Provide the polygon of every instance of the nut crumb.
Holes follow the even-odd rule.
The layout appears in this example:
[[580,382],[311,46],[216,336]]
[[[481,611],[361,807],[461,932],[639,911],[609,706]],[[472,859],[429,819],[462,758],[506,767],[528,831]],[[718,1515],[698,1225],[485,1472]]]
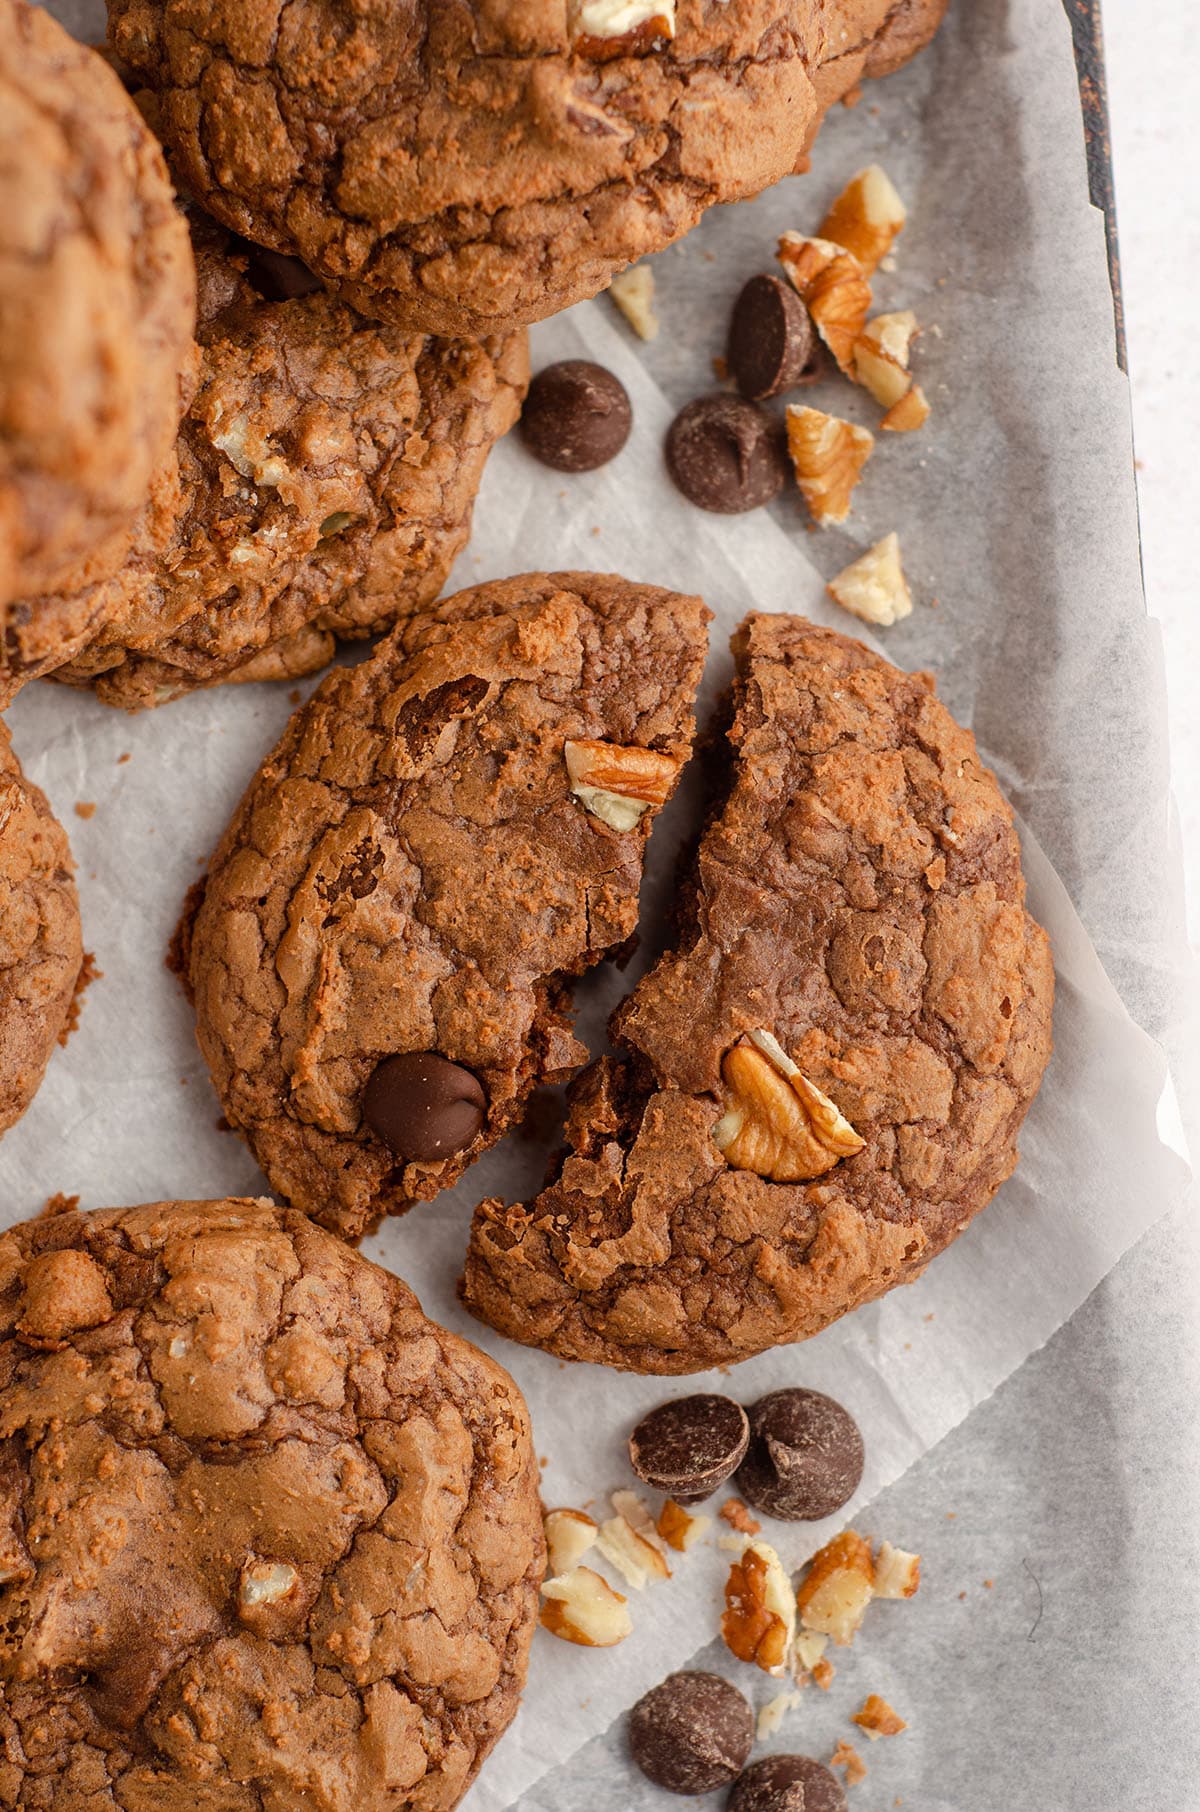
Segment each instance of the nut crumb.
[[921,1565],[920,1556],[896,1548],[884,1540],[875,1554],[873,1597],[888,1600],[908,1599],[915,1595],[920,1585]]
[[826,1657],[822,1657],[816,1664],[812,1670],[813,1680],[820,1690],[828,1692],[832,1684],[836,1671],[831,1662]]
[[789,1691],[780,1694],[766,1703],[759,1711],[756,1726],[756,1737],[759,1742],[764,1742],[770,1739],[777,1731],[790,1711],[801,1703],[801,1694],[797,1691]]
[[762,1523],[752,1516],[743,1502],[735,1497],[728,1500],[720,1509],[719,1516],[732,1528],[749,1536],[757,1535],[761,1531]]
[[859,1711],[852,1716],[852,1722],[865,1731],[870,1740],[876,1741],[883,1737],[895,1736],[908,1728],[907,1724],[887,1701],[877,1694],[870,1694]]
[[853,1746],[843,1740],[839,1741],[829,1763],[830,1769],[845,1769],[846,1786],[855,1786],[867,1777],[868,1770],[860,1755]]
[[648,264],[639,263],[614,276],[608,289],[611,297],[630,326],[641,340],[649,342],[657,337],[660,325],[654,309],[656,284],[653,270]]
[[711,1525],[712,1519],[707,1516],[694,1516],[668,1497],[664,1502],[657,1521],[657,1532],[670,1548],[677,1552],[686,1553],[696,1544]]

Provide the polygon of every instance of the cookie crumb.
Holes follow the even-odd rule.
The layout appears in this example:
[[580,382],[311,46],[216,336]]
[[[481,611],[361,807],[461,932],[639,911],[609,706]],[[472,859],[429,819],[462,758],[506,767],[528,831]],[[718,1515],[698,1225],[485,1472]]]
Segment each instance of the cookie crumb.
[[128,762],[131,758],[131,751],[126,751],[117,757],[117,765],[122,765]]
[[762,1523],[753,1517],[739,1498],[734,1497],[729,1499],[720,1509],[719,1515],[730,1527],[743,1534],[750,1536],[757,1535],[761,1531]]
[[75,804],[74,809],[77,816],[84,820],[90,820],[96,812],[96,803],[91,801],[80,801]]
[[855,1786],[867,1777],[868,1770],[860,1755],[853,1746],[840,1738],[828,1765],[833,1769],[845,1769],[846,1786]]
[[302,695],[299,688],[292,688],[288,695],[290,704],[297,705],[301,702]]
[[81,1197],[77,1194],[56,1193],[48,1197],[43,1208],[38,1215],[37,1219],[49,1219],[78,1210]]
[[59,1046],[64,1048],[79,1022],[83,994],[93,981],[101,979],[103,974],[96,965],[94,953],[85,951],[65,1020],[56,1040]]

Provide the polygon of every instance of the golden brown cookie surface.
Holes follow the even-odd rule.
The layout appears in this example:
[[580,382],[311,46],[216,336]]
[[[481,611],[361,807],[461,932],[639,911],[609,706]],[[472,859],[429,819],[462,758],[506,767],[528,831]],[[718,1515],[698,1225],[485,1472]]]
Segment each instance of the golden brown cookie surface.
[[108,0],[113,43],[159,95],[163,134],[190,189],[234,229],[302,257],[364,309],[437,333],[480,334],[512,322],[541,319],[602,288],[619,267],[685,234],[709,205],[751,196],[793,169],[826,109],[870,69],[910,54],[934,30],[943,5],[869,0],[526,0],[410,0],[347,9],[337,0],[256,0],[199,8],[183,0]]
[[0,1238],[3,1384],[0,1388],[0,1780],[9,1803],[118,1812],[265,1812],[265,1808],[447,1812],[517,1710],[543,1562],[537,1479],[524,1404],[511,1379],[471,1346],[425,1319],[408,1288],[296,1214],[264,1201],[231,1200],[64,1214],[19,1226]]
[[541,1195],[524,1209],[489,1200],[476,1212],[463,1289],[466,1305],[504,1334],[560,1355],[644,1372],[683,1373],[725,1363],[804,1336],[919,1272],[991,1198],[1016,1164],[1016,1137],[1049,1057],[1053,975],[1047,937],[1028,915],[1013,817],[973,743],[936,698],[930,676],[904,674],[851,640],[795,617],[753,615],[738,635],[729,789],[709,823],[681,903],[680,941],[642,980],[611,1022],[618,1055],[598,1061],[573,1084],[566,1161]]
[[28,1106],[39,1085],[57,1040],[67,1024],[83,960],[79,909],[67,836],[40,789],[27,780],[11,747],[7,729],[0,725],[0,1133],[14,1123]]
[[116,76],[100,56],[71,40],[43,9],[12,0],[0,11],[0,597],[5,635],[0,658],[0,691],[7,697],[29,675],[53,665],[97,624],[97,598],[80,587],[117,564],[127,535],[175,433],[190,372],[195,283],[186,230],[178,214],[160,151]]
[[197,389],[120,570],[91,591],[102,628],[57,675],[66,682],[92,685],[103,701],[135,710],[223,680],[294,676],[328,663],[338,636],[361,637],[387,627],[434,599],[469,531],[474,498],[490,448],[516,418],[528,375],[525,335],[520,331],[479,342],[443,341],[369,321],[326,293],[299,263],[257,251],[193,209],[190,218],[199,283]]
[[[564,1080],[587,1056],[569,1028],[568,982],[634,933],[645,840],[691,745],[693,701],[705,655],[707,612],[700,600],[604,575],[529,575],[461,592],[394,633],[366,663],[333,673],[298,712],[246,793],[185,921],[181,965],[195,1000],[198,1036],[228,1120],[242,1132],[279,1194],[350,1239],[452,1183],[468,1162],[515,1124],[537,1083]],[[394,1059],[425,1054],[462,1071],[455,1077],[396,1073]],[[419,1103],[454,1123],[443,1145],[411,1129]]]

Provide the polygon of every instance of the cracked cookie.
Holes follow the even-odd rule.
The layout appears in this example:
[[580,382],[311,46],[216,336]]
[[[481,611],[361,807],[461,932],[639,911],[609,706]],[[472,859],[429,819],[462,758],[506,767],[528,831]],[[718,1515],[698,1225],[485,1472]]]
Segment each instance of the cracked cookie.
[[583,0],[412,0],[347,8],[337,0],[266,0],[202,8],[186,0],[108,0],[111,42],[159,96],[163,134],[186,184],[211,211],[256,241],[300,256],[365,312],[442,334],[479,334],[508,323],[541,319],[604,287],[616,270],[686,234],[710,205],[751,196],[798,167],[825,110],[861,79],[905,60],[935,30],[946,0],[941,0]]
[[408,1287],[293,1212],[266,1201],[229,1200],[68,1213],[20,1225],[0,1237],[0,1796],[7,1805],[112,1812],[346,1812],[444,1812],[455,1805],[518,1708],[544,1561],[535,1463],[524,1402],[509,1375],[469,1344],[426,1319]]
[[773,1345],[797,1340],[918,1273],[983,1208],[1016,1164],[1016,1137],[1050,1055],[1053,976],[1047,937],[1028,915],[1013,816],[973,743],[937,699],[929,675],[902,673],[848,638],[788,616],[752,615],[738,633],[728,782],[681,894],[679,939],[617,1010],[611,1028],[619,1054],[595,1062],[571,1087],[568,1156],[531,1206],[485,1201],[476,1212],[462,1290],[467,1307],[504,1334],[560,1356],[649,1373],[683,1373],[742,1359]]
[[351,1240],[455,1181],[469,1163],[519,1120],[534,1086],[567,1078],[588,1055],[569,1029],[569,982],[634,934],[645,838],[691,746],[693,702],[705,656],[707,611],[700,600],[605,575],[528,575],[460,592],[394,632],[365,664],[333,673],[299,711],[245,795],[180,926],[176,960],[195,1001],[198,1037],[228,1121],[242,1132],[278,1194]]
[[441,341],[370,322],[326,293],[301,264],[250,247],[193,209],[189,214],[199,282],[198,387],[119,572],[93,589],[103,629],[54,677],[93,688],[104,702],[136,710],[220,681],[293,677],[329,663],[337,638],[377,633],[434,599],[468,534],[474,499],[490,447],[516,419],[529,374],[526,338],[521,331],[480,343]]
[[7,729],[0,723],[0,1133],[21,1117],[38,1089],[54,1047],[67,1028],[83,962],[79,908],[68,839],[41,790],[26,779],[12,748]]
[[156,469],[172,443],[191,374],[194,276],[186,229],[179,216],[161,153],[125,90],[101,57],[73,41],[42,8],[10,0],[0,11],[0,627],[0,703],[26,679],[52,666],[87,638],[103,602],[87,583],[116,566]]

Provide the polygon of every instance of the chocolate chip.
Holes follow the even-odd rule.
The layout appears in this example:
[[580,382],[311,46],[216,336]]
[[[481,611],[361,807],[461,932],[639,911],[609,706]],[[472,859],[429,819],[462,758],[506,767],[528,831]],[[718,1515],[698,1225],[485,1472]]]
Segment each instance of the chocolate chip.
[[737,1474],[737,1485],[747,1502],[768,1516],[784,1520],[818,1520],[835,1512],[849,1500],[861,1481],[864,1464],[863,1440],[857,1425],[845,1409],[826,1395],[800,1387],[771,1392],[749,1408],[750,1445]]
[[812,1758],[786,1754],[767,1757],[748,1768],[736,1783],[727,1803],[727,1812],[847,1812],[847,1801],[842,1786],[827,1767]]
[[544,464],[564,472],[577,473],[593,470],[610,462],[626,444],[632,426],[632,412],[628,395],[619,380],[602,366],[585,360],[566,360],[542,369],[531,383],[521,418],[522,437],[530,451]]
[[265,248],[251,247],[246,271],[247,279],[265,300],[276,302],[297,299],[316,293],[323,288],[322,283],[300,259]]
[[633,1761],[652,1782],[674,1793],[696,1795],[728,1784],[740,1774],[752,1747],[755,1721],[749,1704],[740,1691],[720,1676],[701,1671],[684,1671],[673,1674],[642,1697],[630,1713],[629,1738]]
[[384,1060],[376,1068],[367,1083],[362,1104],[363,1117],[371,1130],[406,1161],[435,1162],[467,1148],[480,1131],[486,1117],[487,1097],[474,1073],[434,1052],[397,1054]]
[[771,274],[754,276],[742,289],[731,316],[727,361],[742,396],[752,400],[766,399],[801,385],[815,382],[823,371],[820,344],[803,301],[791,286]]
[[718,513],[738,513],[764,505],[780,492],[787,474],[787,462],[780,434],[770,416],[753,403],[726,395],[709,395],[693,401],[679,413],[668,432],[665,451],[668,470],[678,489],[697,506]]
[[749,1422],[742,1406],[718,1394],[696,1394],[662,1404],[639,1421],[628,1441],[632,1468],[646,1483],[685,1504],[707,1497],[731,1476],[746,1454],[749,1437]]

